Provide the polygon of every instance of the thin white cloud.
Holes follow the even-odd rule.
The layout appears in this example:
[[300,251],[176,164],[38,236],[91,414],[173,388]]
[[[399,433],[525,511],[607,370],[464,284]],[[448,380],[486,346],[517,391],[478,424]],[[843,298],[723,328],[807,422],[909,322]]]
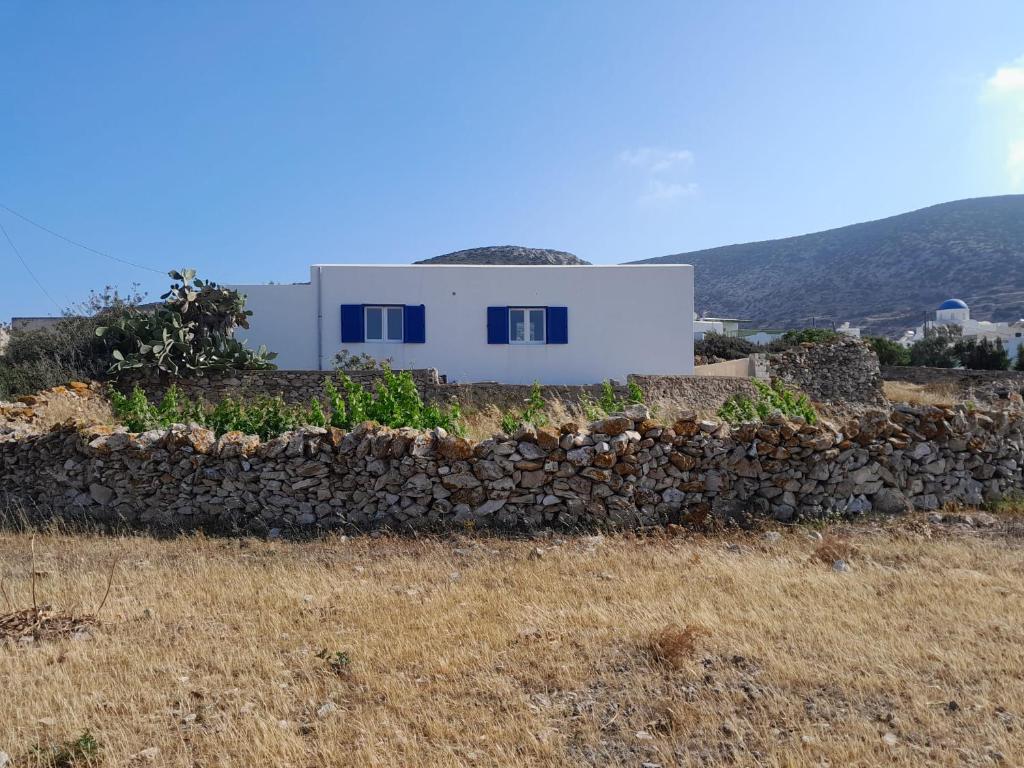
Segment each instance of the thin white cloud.
[[650,147],[639,147],[624,150],[618,154],[618,162],[639,178],[636,183],[640,186],[636,200],[637,204],[642,205],[662,204],[695,195],[698,191],[697,183],[686,178],[695,160],[693,152],[686,149],[670,149]]
[[649,147],[640,147],[622,151],[619,156],[619,161],[628,166],[642,169],[650,173],[662,173],[678,166],[688,167],[693,164],[694,156],[690,150],[671,150]]
[[1006,142],[1006,156],[1005,167],[1012,191],[1024,190],[1024,55],[1009,64],[998,67],[993,75],[986,80],[982,92],[982,98],[999,126],[999,130]]

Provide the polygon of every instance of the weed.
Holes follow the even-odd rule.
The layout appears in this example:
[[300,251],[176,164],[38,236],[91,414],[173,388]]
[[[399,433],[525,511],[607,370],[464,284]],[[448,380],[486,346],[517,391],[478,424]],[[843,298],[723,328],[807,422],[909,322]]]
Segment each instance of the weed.
[[695,625],[688,625],[681,627],[674,625],[670,625],[655,633],[651,638],[649,645],[649,650],[655,658],[677,670],[694,657],[698,639],[711,633],[705,628]]
[[547,426],[548,418],[544,413],[546,403],[539,382],[535,380],[531,386],[529,395],[525,401],[525,408],[521,411],[511,410],[503,414],[501,420],[501,430],[507,434],[512,434],[523,425],[528,424],[538,427]]
[[1020,516],[1024,515],[1024,494],[1018,493],[1012,493],[999,500],[991,502],[987,505],[987,509],[992,512],[1012,516]]
[[326,662],[328,668],[336,674],[343,674],[350,668],[351,660],[347,652],[343,651],[335,651],[331,652],[326,649],[322,649],[316,657]]
[[98,764],[100,744],[89,731],[85,730],[77,739],[67,741],[63,743],[46,746],[34,745],[30,751],[34,764],[43,768],[74,768],[80,766],[90,766]]
[[644,395],[642,389],[634,382],[628,382],[627,387],[627,394],[625,400],[618,396],[613,385],[608,379],[602,382],[600,398],[596,400],[588,393],[584,392],[579,399],[580,408],[585,418],[590,421],[594,421],[614,413],[622,412],[627,405],[644,404]]
[[605,413],[598,402],[587,392],[583,392],[578,399],[580,409],[584,417],[588,421],[595,421],[603,417]]

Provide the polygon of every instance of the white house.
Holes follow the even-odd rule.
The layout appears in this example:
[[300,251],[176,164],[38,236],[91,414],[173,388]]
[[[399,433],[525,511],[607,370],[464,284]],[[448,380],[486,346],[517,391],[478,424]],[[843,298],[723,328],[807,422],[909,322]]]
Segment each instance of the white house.
[[926,320],[924,324],[906,332],[900,340],[901,344],[906,347],[925,337],[925,333],[928,329],[954,325],[960,329],[960,335],[967,339],[987,339],[991,341],[1000,340],[1011,359],[1017,354],[1017,349],[1024,341],[1024,320],[1019,320],[1013,323],[994,323],[987,320],[976,320],[971,317],[971,310],[962,299],[946,299],[935,312],[935,320]]
[[372,265],[312,265],[310,282],[290,285],[233,285],[247,296],[247,307],[253,311],[249,329],[237,332],[252,348],[264,344],[279,355],[275,362],[284,370],[329,370],[338,350],[390,359],[396,368],[436,368],[453,381],[496,381],[506,383],[582,384],[611,379],[624,381],[628,374],[689,374],[693,373],[693,266],[685,265],[551,266]]

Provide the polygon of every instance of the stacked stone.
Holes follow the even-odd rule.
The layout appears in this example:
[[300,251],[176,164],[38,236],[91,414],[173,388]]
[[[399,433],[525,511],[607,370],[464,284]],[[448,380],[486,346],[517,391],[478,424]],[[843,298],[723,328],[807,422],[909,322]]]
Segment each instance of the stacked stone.
[[803,344],[785,351],[765,356],[766,374],[768,378],[778,378],[803,392],[816,402],[841,404],[861,404],[880,405],[884,403],[881,372],[877,356],[865,342],[851,337],[842,336],[833,341],[814,344]]
[[948,502],[977,504],[1024,488],[1024,418],[1018,408],[986,411],[958,408],[897,406],[892,413],[872,409],[842,424],[811,425],[782,418],[735,427],[686,415],[668,426],[651,419],[646,407],[636,406],[582,428],[567,423],[559,429],[524,427],[514,433],[475,443],[437,430],[425,432],[363,424],[352,430],[306,428],[265,442],[234,431],[217,439],[209,429],[184,425],[135,435],[118,429],[58,427],[47,433],[0,440],[3,495],[43,514],[167,530],[199,528],[262,534],[276,529],[298,531],[455,529],[472,527],[523,530],[542,528],[632,528],[714,520],[746,524],[759,517],[786,520],[936,508]]

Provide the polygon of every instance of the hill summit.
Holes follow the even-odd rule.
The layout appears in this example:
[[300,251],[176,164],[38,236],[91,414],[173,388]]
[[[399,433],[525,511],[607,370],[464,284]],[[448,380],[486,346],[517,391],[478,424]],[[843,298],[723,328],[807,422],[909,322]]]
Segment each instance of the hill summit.
[[509,245],[481,247],[454,252],[415,262],[417,264],[503,265],[586,265],[590,263],[570,253],[562,251]]

